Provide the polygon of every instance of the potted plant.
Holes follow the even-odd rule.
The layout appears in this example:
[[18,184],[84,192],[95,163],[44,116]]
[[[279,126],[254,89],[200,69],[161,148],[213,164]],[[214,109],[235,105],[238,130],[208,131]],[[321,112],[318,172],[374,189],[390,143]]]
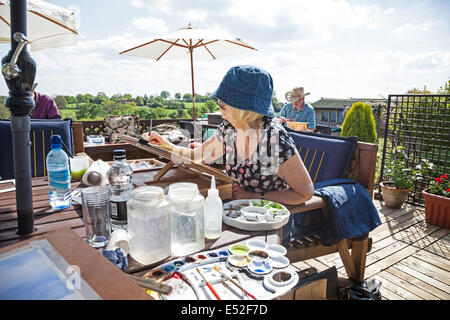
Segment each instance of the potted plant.
[[428,223],[436,225],[450,229],[450,180],[448,174],[442,174],[439,178],[435,178],[427,189],[422,191],[425,203],[425,218]]
[[408,160],[409,160],[403,146],[397,146],[394,150],[386,164],[384,175],[390,178],[389,181],[384,181],[380,183],[383,201],[386,207],[395,209],[399,209],[407,199],[413,185],[415,181],[423,179],[423,177],[432,166],[426,159],[422,159],[420,164],[413,168],[407,167]]

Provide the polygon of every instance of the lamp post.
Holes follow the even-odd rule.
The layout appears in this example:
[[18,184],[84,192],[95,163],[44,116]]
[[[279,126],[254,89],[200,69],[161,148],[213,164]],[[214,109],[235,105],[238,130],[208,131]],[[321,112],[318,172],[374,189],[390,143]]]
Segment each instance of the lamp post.
[[30,132],[31,126],[29,114],[35,103],[32,96],[31,87],[34,82],[36,71],[36,64],[27,51],[27,40],[26,36],[27,32],[27,8],[26,0],[15,0],[10,2],[11,24],[11,49],[8,53],[2,60],[2,72],[9,90],[9,94],[5,101],[5,105],[11,110],[11,128],[13,141],[14,170],[16,189],[16,197],[18,230],[18,234],[27,234],[34,232],[34,222],[32,196],[31,159],[30,158]]

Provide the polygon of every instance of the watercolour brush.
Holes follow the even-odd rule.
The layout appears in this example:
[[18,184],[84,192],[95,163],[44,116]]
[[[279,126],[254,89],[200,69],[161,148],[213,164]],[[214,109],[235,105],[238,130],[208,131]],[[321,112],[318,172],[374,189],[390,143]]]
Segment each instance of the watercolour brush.
[[203,279],[206,284],[211,291],[218,300],[221,300],[220,296],[217,293],[212,286],[206,279],[199,269],[200,268],[196,268],[196,270],[200,275]]
[[240,289],[246,294],[252,298],[252,299],[257,300],[257,298],[251,294],[245,289],[236,281],[224,273],[219,267],[215,266],[213,268],[228,280],[230,281]]

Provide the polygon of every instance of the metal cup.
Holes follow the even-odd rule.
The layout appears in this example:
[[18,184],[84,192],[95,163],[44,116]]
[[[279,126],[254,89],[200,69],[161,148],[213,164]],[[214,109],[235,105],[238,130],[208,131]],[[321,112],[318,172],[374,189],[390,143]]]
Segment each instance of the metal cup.
[[107,245],[111,231],[109,223],[110,210],[111,210],[110,204],[109,187],[104,187],[97,186],[85,188],[81,191],[82,205],[82,210],[84,218],[86,234],[86,239],[89,244],[95,248],[103,247]]

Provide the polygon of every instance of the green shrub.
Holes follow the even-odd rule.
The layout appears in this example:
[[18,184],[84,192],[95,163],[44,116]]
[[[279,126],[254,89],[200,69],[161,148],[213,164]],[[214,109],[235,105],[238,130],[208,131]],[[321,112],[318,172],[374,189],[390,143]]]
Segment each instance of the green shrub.
[[357,140],[363,142],[375,143],[377,139],[376,128],[375,122],[371,107],[371,105],[360,102],[355,102],[352,106],[346,115],[342,126],[341,137],[348,137],[355,136],[359,139]]

